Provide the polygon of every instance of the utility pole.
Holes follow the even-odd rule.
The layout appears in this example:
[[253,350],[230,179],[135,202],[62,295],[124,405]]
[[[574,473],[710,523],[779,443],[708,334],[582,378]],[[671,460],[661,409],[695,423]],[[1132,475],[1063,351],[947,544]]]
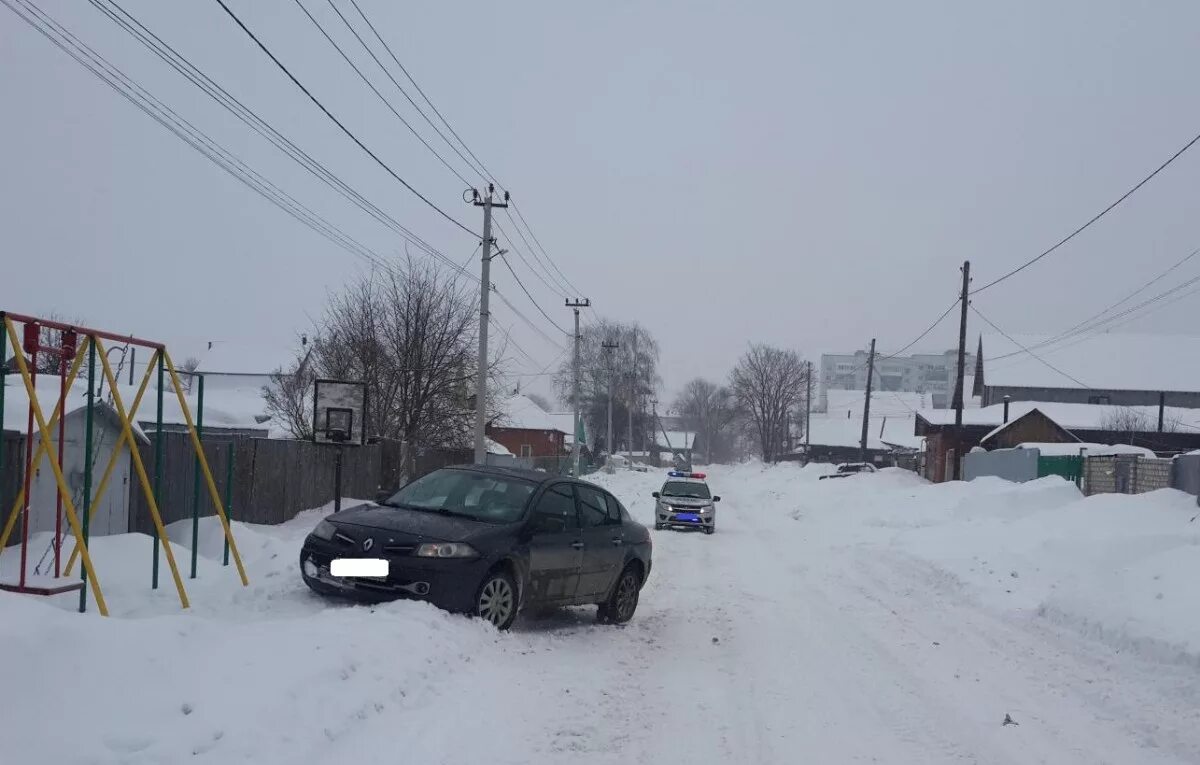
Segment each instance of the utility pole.
[[625,413],[629,415],[629,465],[634,464],[634,399],[637,398],[637,331],[635,328],[634,336],[634,365],[629,374],[629,411]]
[[962,423],[964,403],[964,383],[967,328],[967,313],[969,304],[970,262],[965,260],[962,269],[962,284],[960,300],[960,327],[955,388],[953,398],[955,413],[954,458],[952,473],[952,480],[961,479],[962,449]]
[[870,405],[873,377],[873,371],[876,341],[873,337],[871,342],[868,363],[868,372],[867,376],[860,447],[860,462],[867,462],[867,449]]
[[601,345],[608,357],[608,393],[606,449],[607,453],[606,464],[608,471],[612,471],[611,457],[615,454],[613,443],[612,407],[613,401],[613,376],[612,351],[619,347],[619,342],[606,340]]
[[486,422],[487,381],[489,365],[488,359],[489,299],[491,286],[490,277],[490,262],[492,254],[493,239],[491,233],[493,207],[508,208],[509,193],[504,191],[504,202],[500,203],[494,202],[494,185],[489,183],[487,195],[481,199],[478,191],[472,188],[472,202],[474,206],[483,208],[484,214],[481,266],[481,278],[479,342],[476,394],[476,414],[474,448],[474,464],[486,464],[485,434]]
[[813,364],[809,360],[807,364],[806,395],[805,436],[805,465],[810,461],[811,427],[811,414],[812,410],[811,403]]
[[572,395],[573,409],[573,422],[572,475],[576,477],[580,476],[579,467],[581,448],[579,433],[581,421],[580,404],[581,383],[580,356],[580,343],[581,339],[580,324],[580,308],[590,307],[590,299],[585,298],[565,300],[565,306],[573,309],[574,317],[574,350],[573,373],[573,391]]

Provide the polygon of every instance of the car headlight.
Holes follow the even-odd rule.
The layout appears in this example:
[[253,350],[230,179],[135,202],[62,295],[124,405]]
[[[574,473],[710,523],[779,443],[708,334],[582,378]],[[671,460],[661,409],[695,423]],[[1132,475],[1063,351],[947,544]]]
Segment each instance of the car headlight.
[[327,541],[332,540],[337,530],[335,525],[327,520],[321,520],[311,534],[319,539]]
[[702,514],[708,514],[712,513],[714,509],[712,505],[702,507],[698,510]]
[[441,558],[472,558],[478,556],[478,552],[468,544],[455,542],[451,543],[429,543],[421,544],[414,553],[418,557]]

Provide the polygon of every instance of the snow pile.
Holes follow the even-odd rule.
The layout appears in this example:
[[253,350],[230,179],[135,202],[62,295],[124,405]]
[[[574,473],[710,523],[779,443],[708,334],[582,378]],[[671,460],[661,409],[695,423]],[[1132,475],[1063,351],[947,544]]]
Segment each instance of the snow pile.
[[[929,562],[953,575],[987,606],[1064,623],[1120,648],[1134,647],[1155,658],[1182,659],[1200,666],[1200,551],[1200,528],[1194,496],[1168,489],[1142,495],[1101,495],[1084,498],[1073,484],[1055,476],[1017,485],[997,478],[933,485],[895,469],[875,475],[823,482],[812,491],[808,504],[821,510],[808,517],[822,536],[899,552]],[[791,515],[786,503],[778,511]]]

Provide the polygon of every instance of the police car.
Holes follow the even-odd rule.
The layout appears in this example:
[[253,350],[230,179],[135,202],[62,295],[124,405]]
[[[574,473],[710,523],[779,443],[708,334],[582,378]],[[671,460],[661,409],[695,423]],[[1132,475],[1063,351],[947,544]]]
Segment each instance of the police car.
[[715,532],[715,505],[721,497],[712,495],[705,479],[707,474],[701,473],[670,470],[661,490],[652,494],[656,501],[655,516],[655,529],[672,528],[702,528],[707,535]]

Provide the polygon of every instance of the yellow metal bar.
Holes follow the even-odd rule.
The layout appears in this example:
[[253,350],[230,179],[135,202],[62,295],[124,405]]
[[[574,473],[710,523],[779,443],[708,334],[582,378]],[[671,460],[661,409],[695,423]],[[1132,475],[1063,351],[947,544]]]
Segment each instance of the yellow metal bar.
[[[3,529],[0,533],[0,553],[1,555],[12,532],[23,505],[24,497],[24,488],[23,483],[18,491],[18,495]],[[66,380],[66,390],[70,391],[81,367],[90,339],[84,335],[84,341],[80,344]],[[52,431],[57,424],[60,416],[65,416],[65,402],[60,398],[48,424]],[[45,452],[45,445],[40,439],[38,448],[31,464],[31,470],[35,471],[39,469],[41,460]]]
[[96,338],[97,347],[105,375],[109,382],[115,406],[128,442],[131,446],[130,454],[142,485],[156,530],[158,536],[161,541],[179,596],[182,607],[186,609],[190,606],[181,575],[176,564],[167,533],[138,449],[133,447],[136,442],[134,437],[130,420],[127,416],[116,379],[99,338]]
[[89,581],[98,610],[102,615],[107,616],[108,612],[93,564],[83,539],[82,531],[67,484],[57,460],[57,453],[53,444],[51,434],[40,406],[28,367],[23,354],[19,350],[21,346],[11,319],[4,317],[4,325],[16,351],[13,357],[16,362],[27,391],[43,443],[48,444],[50,463],[59,489],[62,493],[64,506],[68,520],[77,543],[81,545],[83,564],[89,575]]
[[[92,499],[92,507],[97,506],[105,493],[109,482],[120,457],[123,446],[127,445],[125,432],[122,430]],[[131,420],[136,414],[149,383],[159,351],[156,349],[150,358],[150,364],[137,392],[129,413]],[[65,571],[65,576],[70,576],[78,554],[78,546],[76,546],[69,557]]]
[[183,391],[181,384],[168,351],[164,348],[162,353],[187,425],[190,436],[215,509],[220,519],[225,537],[228,542],[243,586],[248,586],[249,582],[219,493],[217,489],[201,443],[198,437]]

